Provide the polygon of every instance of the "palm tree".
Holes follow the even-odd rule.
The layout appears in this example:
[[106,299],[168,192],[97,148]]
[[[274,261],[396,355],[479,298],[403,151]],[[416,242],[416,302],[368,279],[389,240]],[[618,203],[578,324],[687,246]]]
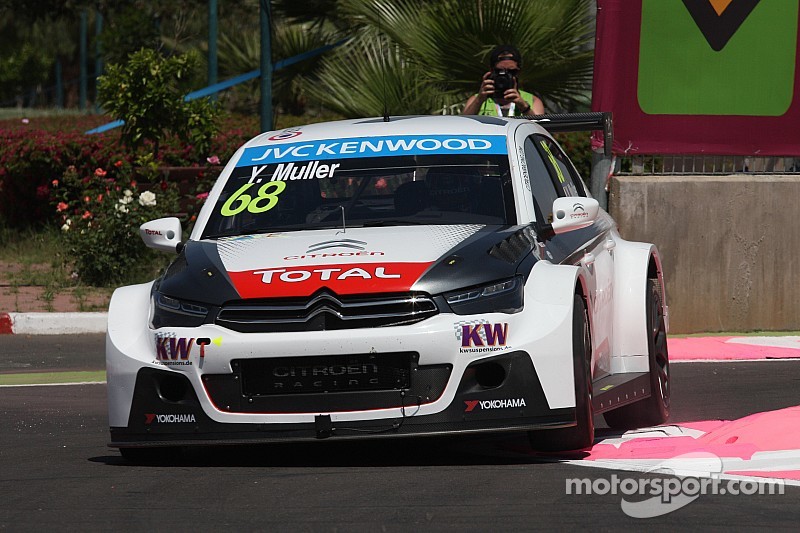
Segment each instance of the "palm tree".
[[325,106],[351,117],[381,115],[387,106],[393,113],[426,113],[447,111],[448,106],[462,102],[475,90],[482,75],[487,71],[486,56],[497,43],[515,44],[525,58],[520,85],[542,97],[549,111],[575,109],[585,104],[592,73],[593,18],[591,12],[592,0],[341,0],[337,5],[342,17],[350,21],[349,27],[358,37],[324,60],[317,81],[305,91]]
[[[336,0],[271,0],[272,22],[271,52],[273,61],[278,62],[334,43],[344,35],[336,26],[341,22],[335,9]],[[258,18],[259,3],[250,1],[237,7],[240,11],[249,13],[249,17],[244,17],[222,29],[219,40],[219,64],[222,75],[230,77],[260,68],[261,45]],[[305,84],[314,84],[321,56],[315,56],[273,72],[273,100],[277,104],[276,111],[298,115],[304,114],[307,100],[304,90]],[[236,90],[238,98],[246,101],[235,106],[241,110],[249,107],[255,110],[259,94],[258,83],[254,81]]]

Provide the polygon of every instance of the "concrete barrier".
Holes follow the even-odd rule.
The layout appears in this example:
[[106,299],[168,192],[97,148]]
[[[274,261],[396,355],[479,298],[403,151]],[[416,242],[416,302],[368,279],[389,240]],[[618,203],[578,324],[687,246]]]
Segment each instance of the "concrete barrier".
[[768,175],[729,176],[617,176],[612,179],[609,200],[609,211],[618,223],[622,237],[629,240],[655,243],[662,254],[670,314],[671,333],[767,330],[791,331],[800,329],[800,284],[796,278],[800,273],[800,176]]

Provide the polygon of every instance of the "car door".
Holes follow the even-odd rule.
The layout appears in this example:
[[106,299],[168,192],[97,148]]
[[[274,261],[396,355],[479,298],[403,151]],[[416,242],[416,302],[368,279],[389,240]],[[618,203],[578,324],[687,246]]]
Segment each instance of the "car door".
[[[587,305],[592,327],[593,361],[593,375],[597,378],[610,372],[610,363],[613,328],[613,250],[614,242],[610,231],[613,226],[609,216],[600,216],[593,226],[552,237],[544,243],[544,257],[554,263],[573,264],[582,266],[587,286]],[[586,190],[580,177],[572,164],[556,142],[546,135],[534,134],[525,139],[524,149],[537,220],[552,223],[552,204],[556,197],[587,197]]]

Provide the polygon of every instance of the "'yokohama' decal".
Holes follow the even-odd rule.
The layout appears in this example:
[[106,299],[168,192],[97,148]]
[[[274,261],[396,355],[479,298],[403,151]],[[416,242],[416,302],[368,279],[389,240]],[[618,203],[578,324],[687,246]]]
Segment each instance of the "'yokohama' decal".
[[314,265],[316,266],[267,268],[237,272],[228,272],[241,298],[301,297],[308,296],[324,287],[339,295],[374,293],[405,292],[416,282],[431,263],[382,262],[378,263]]

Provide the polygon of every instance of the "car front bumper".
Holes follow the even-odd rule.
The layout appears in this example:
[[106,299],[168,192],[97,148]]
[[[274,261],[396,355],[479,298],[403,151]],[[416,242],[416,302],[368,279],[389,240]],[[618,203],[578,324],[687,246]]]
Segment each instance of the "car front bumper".
[[[450,433],[472,433],[486,431],[511,431],[567,427],[575,424],[575,409],[570,407],[550,409],[529,355],[521,350],[476,361],[467,368],[460,380],[455,396],[445,410],[431,414],[419,414],[424,397],[406,391],[390,391],[399,407],[399,416],[380,419],[360,420],[344,420],[329,413],[315,414],[311,422],[265,423],[217,422],[206,414],[196,393],[186,377],[167,370],[143,368],[138,372],[128,426],[111,428],[111,445],[119,447],[161,446],[208,444],[255,443],[329,438],[348,438],[414,435],[434,435]],[[498,386],[489,388],[479,385],[475,374],[490,367],[495,371],[504,371],[505,377]],[[339,401],[359,401],[359,396],[374,396],[374,392],[360,391],[352,393],[335,393],[328,396],[349,396]],[[263,404],[283,397],[265,397],[256,401],[252,411],[260,408],[259,403]],[[230,373],[231,390],[236,388],[235,373]],[[246,396],[239,394],[242,405],[251,406]],[[411,389],[418,385],[412,375]]]

